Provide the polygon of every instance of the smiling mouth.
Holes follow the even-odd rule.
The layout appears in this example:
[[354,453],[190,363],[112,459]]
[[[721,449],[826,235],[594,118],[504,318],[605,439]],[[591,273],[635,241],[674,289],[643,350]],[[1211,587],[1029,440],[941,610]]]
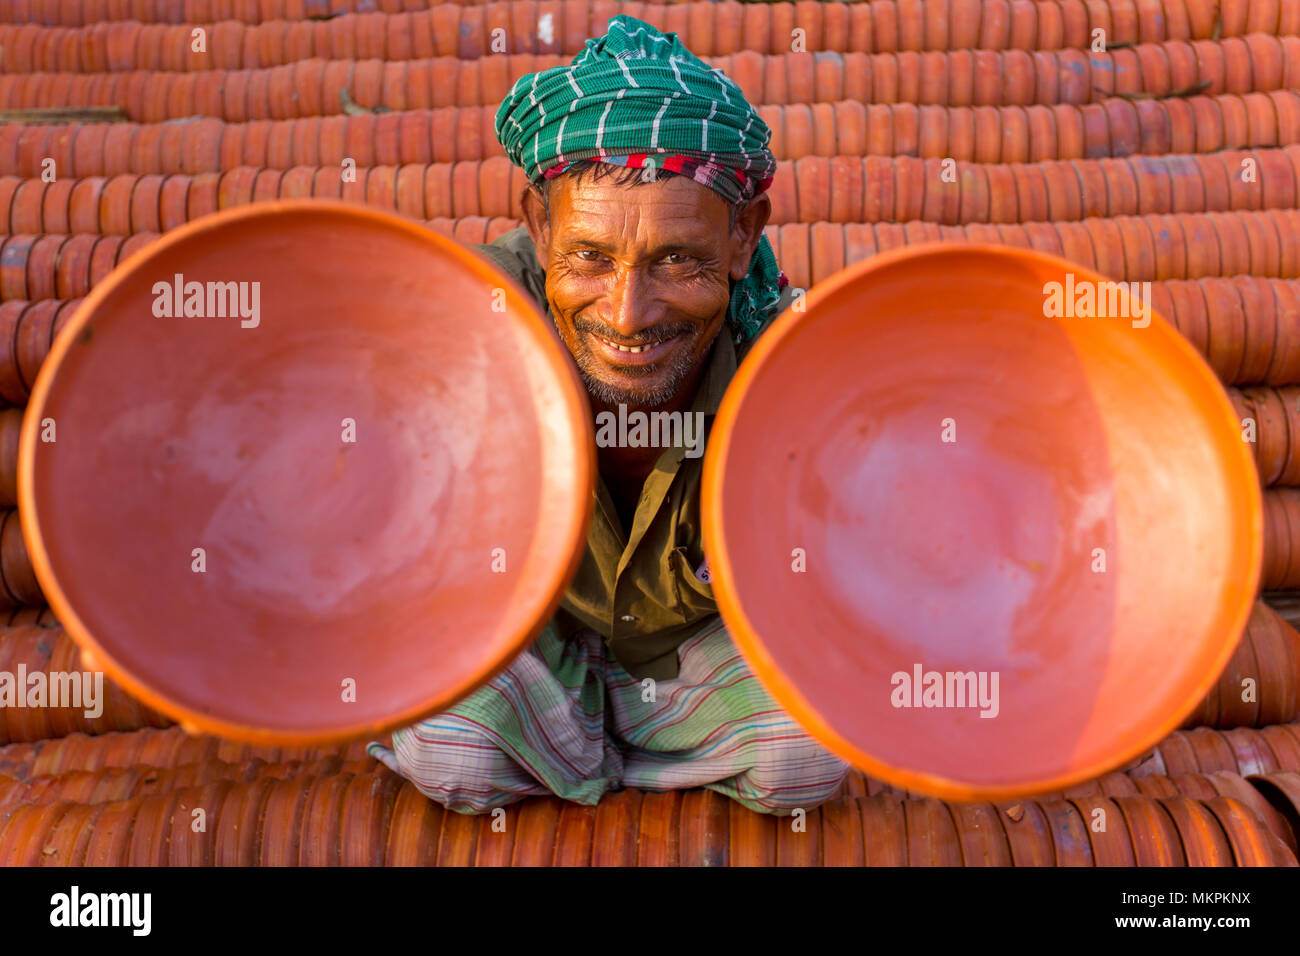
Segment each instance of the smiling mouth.
[[650,350],[668,340],[660,340],[653,343],[632,347],[624,346],[606,339],[596,336],[602,343],[621,352],[639,354]]
[[650,364],[659,360],[677,347],[684,337],[684,333],[679,332],[653,342],[633,345],[624,345],[593,332],[591,336],[600,347],[599,351],[605,356],[606,361],[619,365],[634,365],[641,366]]

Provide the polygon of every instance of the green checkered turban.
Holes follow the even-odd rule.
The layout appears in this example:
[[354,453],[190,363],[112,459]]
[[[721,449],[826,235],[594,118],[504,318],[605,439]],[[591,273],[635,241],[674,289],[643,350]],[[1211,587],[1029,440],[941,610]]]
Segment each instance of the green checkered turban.
[[[574,162],[591,159],[634,168],[652,167],[686,176],[718,192],[728,203],[741,204],[771,186],[777,161],[767,146],[772,132],[732,80],[691,53],[673,32],[666,34],[634,17],[620,15],[610,18],[606,36],[587,40],[583,51],[570,64],[526,75],[517,81],[497,111],[494,130],[507,155],[534,184],[561,174]],[[786,277],[779,270],[770,243],[763,236],[745,277],[733,285],[728,320],[738,344],[752,338],[775,309]]]

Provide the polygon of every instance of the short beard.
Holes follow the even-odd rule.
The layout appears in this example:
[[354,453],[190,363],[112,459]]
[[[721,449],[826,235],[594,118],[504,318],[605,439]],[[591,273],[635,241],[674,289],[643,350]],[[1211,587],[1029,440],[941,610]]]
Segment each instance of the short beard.
[[620,405],[654,407],[665,405],[673,398],[691,373],[693,367],[690,354],[685,350],[673,359],[667,370],[667,376],[656,386],[620,388],[597,377],[595,359],[586,351],[581,358],[576,358],[580,375],[590,395],[599,402],[609,405]]
[[[666,376],[656,385],[621,387],[613,385],[598,377],[605,368],[585,344],[584,336],[595,330],[580,328],[583,323],[576,323],[574,331],[579,347],[578,353],[571,352],[587,391],[596,401],[609,405],[621,405],[655,407],[664,405],[673,399],[694,369],[690,345],[698,331],[696,327],[686,326],[666,331],[674,331],[688,339],[687,345],[676,352],[666,369]],[[664,374],[664,365],[659,365],[646,373],[657,377]]]

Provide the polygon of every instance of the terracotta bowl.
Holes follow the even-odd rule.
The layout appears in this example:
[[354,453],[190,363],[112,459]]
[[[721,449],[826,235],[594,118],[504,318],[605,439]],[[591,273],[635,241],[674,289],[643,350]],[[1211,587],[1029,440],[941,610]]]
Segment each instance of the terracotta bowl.
[[[739,648],[776,700],[826,746],[867,773],[901,787],[953,799],[996,799],[1065,788],[1137,758],[1175,728],[1214,684],[1246,624],[1261,566],[1262,517],[1257,475],[1229,401],[1207,365],[1162,317],[1136,329],[1131,318],[1044,318],[1045,283],[1102,279],[1061,259],[1008,248],[944,243],[875,256],[813,289],[805,313],[788,312],[759,340],[723,399],[706,455],[703,488],[705,542],[720,610]],[[999,707],[925,706],[926,673],[965,673],[998,675]],[[943,702],[958,705],[956,681],[945,680]]]
[[[378,733],[445,709],[505,666],[549,620],[581,554],[593,499],[594,443],[584,391],[560,342],[522,291],[455,243],[392,217],[334,202],[269,202],[212,216],[168,234],[94,289],[57,341],[36,382],[22,436],[19,486],[24,529],[36,572],[59,618],[80,646],[131,694],[192,729],[262,744],[307,745]],[[188,281],[260,282],[260,318],[157,318],[155,282],[170,289],[178,272]],[[40,422],[57,421],[57,441],[42,442]]]

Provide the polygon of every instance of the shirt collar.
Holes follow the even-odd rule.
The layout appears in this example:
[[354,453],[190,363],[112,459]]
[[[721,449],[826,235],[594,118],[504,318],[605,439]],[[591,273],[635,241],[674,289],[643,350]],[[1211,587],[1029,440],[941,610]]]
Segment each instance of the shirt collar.
[[716,415],[726,390],[738,367],[736,351],[730,335],[728,327],[724,324],[717,335],[712,347],[708,365],[699,383],[690,411],[695,412],[703,412],[709,419]]

